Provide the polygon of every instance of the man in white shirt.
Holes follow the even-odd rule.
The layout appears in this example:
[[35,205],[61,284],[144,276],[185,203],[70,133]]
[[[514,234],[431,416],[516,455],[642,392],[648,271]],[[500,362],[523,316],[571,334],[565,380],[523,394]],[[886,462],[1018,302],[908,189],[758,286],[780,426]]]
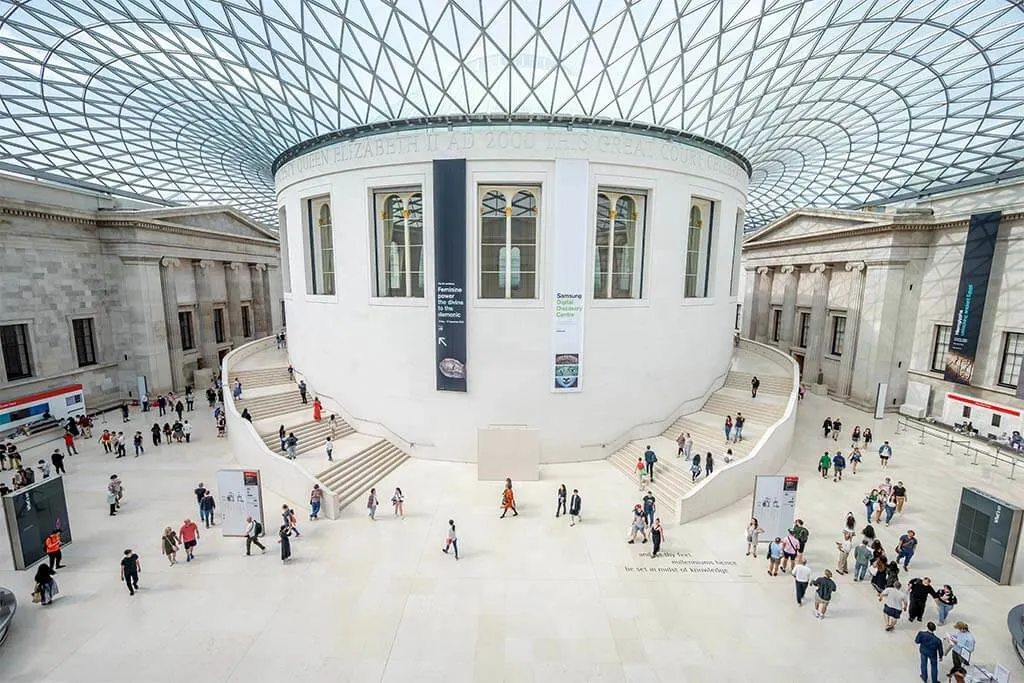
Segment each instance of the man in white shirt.
[[885,631],[893,631],[902,613],[907,607],[907,595],[901,589],[901,584],[897,581],[893,586],[885,589],[879,595],[879,601],[883,603],[883,609],[885,625]]
[[190,443],[190,439],[192,431],[192,426],[187,419],[185,420],[182,426],[182,430],[185,438],[186,443]]
[[812,575],[811,569],[807,565],[806,560],[801,558],[793,570],[793,574],[795,582],[796,598],[798,605],[801,605]]

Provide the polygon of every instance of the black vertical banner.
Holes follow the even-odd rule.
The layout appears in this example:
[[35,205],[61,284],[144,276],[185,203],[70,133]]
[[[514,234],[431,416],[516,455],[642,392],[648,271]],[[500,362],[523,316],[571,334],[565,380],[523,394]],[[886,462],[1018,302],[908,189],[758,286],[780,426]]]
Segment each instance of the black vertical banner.
[[446,159],[433,161],[433,202],[435,259],[436,361],[436,390],[467,392],[466,367],[466,230],[466,159]]
[[952,331],[944,376],[945,380],[967,385],[971,384],[993,256],[1001,218],[1001,211],[972,215],[967,235],[958,292],[952,325]]

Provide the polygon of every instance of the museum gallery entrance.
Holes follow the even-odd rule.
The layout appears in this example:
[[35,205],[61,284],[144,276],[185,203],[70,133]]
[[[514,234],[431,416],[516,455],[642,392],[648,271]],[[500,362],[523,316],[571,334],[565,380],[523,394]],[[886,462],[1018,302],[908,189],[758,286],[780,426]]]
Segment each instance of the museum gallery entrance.
[[804,366],[804,355],[800,353],[794,353],[792,351],[790,355],[794,358],[799,368],[800,377],[802,382]]

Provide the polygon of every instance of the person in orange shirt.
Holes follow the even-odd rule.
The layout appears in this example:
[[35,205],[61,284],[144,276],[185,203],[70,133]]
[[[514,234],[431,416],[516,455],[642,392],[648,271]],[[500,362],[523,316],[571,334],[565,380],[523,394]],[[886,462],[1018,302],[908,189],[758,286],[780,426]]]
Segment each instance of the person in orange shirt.
[[62,543],[61,538],[61,533],[59,529],[54,529],[46,538],[44,544],[45,551],[49,560],[49,567],[51,570],[57,568],[62,568],[65,566],[61,562],[62,557],[61,548]]
[[314,421],[320,421],[322,416],[322,405],[318,397],[314,398],[313,405],[313,417]]
[[513,511],[514,516],[518,516],[518,513],[516,509],[514,496],[511,484],[507,482],[502,497],[502,502],[503,512],[500,518],[504,518],[509,510]]
[[194,557],[194,549],[197,544],[199,536],[199,530],[197,525],[191,519],[185,519],[183,524],[179,530],[179,537],[186,551],[186,562],[190,562]]

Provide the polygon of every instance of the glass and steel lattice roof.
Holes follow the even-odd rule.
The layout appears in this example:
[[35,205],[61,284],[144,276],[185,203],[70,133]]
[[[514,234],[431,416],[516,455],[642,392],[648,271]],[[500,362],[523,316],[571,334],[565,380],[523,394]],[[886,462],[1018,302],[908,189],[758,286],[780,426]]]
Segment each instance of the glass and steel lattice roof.
[[223,0],[0,0],[0,169],[91,185],[174,203],[229,203],[270,224],[275,221],[271,166],[276,157],[299,142],[344,129],[397,120],[480,114],[601,118],[664,127],[718,141],[750,161],[749,227],[756,227],[796,206],[852,206],[1007,178],[1024,174],[1024,10],[1013,0]]

